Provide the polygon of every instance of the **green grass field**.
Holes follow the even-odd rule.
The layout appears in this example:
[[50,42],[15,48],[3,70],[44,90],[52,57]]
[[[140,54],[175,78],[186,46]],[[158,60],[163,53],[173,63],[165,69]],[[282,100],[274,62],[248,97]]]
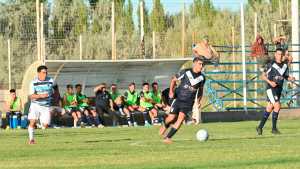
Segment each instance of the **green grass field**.
[[[279,124],[282,134],[274,136],[270,132],[270,122],[269,120],[262,136],[256,136],[255,127],[258,122],[214,123],[209,123],[196,126],[184,126],[177,134],[174,138],[174,143],[170,145],[164,145],[158,135],[158,127],[144,128],[145,127],[129,128],[77,129],[60,129],[36,130],[36,145],[27,145],[27,130],[8,131],[0,130],[0,169],[6,169],[23,168],[21,169],[67,168],[78,169],[76,168],[89,169],[98,168],[109,169],[141,169],[145,168],[154,169],[189,169],[210,168],[214,169],[219,168],[242,169],[246,168],[257,169],[269,169],[273,168],[284,169],[300,168],[300,122],[297,120],[280,120]],[[196,131],[201,128],[206,128],[210,134],[210,139],[206,142],[200,142],[196,141],[195,136]]]

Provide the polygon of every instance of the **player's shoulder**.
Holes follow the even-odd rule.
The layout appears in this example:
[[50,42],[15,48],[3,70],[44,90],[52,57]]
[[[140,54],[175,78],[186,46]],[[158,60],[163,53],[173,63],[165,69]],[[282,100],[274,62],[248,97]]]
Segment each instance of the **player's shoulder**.
[[54,79],[48,76],[47,76],[45,80],[46,81],[54,84]]

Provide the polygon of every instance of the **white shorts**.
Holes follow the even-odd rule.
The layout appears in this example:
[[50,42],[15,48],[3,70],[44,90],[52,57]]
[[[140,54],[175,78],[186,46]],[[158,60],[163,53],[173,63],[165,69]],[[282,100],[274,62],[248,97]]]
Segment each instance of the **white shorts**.
[[39,105],[36,103],[31,103],[29,111],[28,118],[30,120],[37,120],[39,119],[41,124],[45,125],[46,124],[50,125],[50,107],[43,106]]

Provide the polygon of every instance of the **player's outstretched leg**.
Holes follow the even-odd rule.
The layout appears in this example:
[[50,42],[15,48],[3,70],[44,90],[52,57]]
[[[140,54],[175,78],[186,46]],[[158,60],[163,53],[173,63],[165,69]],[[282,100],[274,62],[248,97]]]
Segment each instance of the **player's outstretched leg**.
[[257,133],[258,135],[262,135],[263,131],[263,128],[269,116],[273,109],[273,105],[270,103],[268,103],[268,104],[261,120],[257,128],[256,127]]
[[177,115],[171,114],[169,114],[163,123],[160,128],[159,133],[160,136],[164,136],[164,135],[166,131],[170,126],[171,123],[175,120],[176,116]]
[[173,143],[172,142],[171,138],[174,136],[181,126],[185,118],[185,114],[183,112],[179,112],[179,114],[177,120],[174,125],[173,125],[168,133],[164,139],[164,143],[169,144]]

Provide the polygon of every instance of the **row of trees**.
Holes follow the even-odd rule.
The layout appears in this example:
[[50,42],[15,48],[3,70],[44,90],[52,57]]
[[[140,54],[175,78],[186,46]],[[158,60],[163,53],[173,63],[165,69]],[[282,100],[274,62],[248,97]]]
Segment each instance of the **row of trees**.
[[[111,13],[112,9],[111,1],[105,0],[39,0],[44,3],[43,21],[45,40],[46,56],[50,59],[78,59],[80,46],[79,35],[82,39],[83,59],[111,59]],[[33,62],[36,58],[36,0],[8,0],[0,2],[0,75],[0,83],[7,82],[7,39],[11,39],[12,60],[13,68],[13,79],[15,83],[20,83],[24,71],[27,65]],[[219,9],[214,7],[211,0],[195,0],[185,7],[185,21],[184,25],[185,35],[185,55],[190,55],[191,44],[195,41],[197,41],[205,34],[209,36],[212,43],[219,45],[229,45],[233,42],[231,32],[233,27],[235,31],[235,44],[238,44],[240,40],[239,35],[240,20],[239,11],[225,10]],[[156,57],[181,57],[182,35],[182,13],[172,13],[166,12],[164,5],[160,0],[153,0],[153,9],[146,8],[144,0],[139,0],[139,2],[143,2],[145,42],[145,52],[147,58],[152,57],[152,31],[156,32]],[[118,58],[137,58],[140,54],[140,11],[139,4],[134,11],[133,0],[115,0],[116,33],[117,53]],[[254,20],[254,12],[258,12],[258,30],[269,42],[274,35],[273,24],[279,19],[285,19],[290,16],[289,5],[291,0],[272,1],[264,0],[249,0],[245,8],[246,20],[246,37],[247,43],[251,43],[254,38],[254,28],[253,24]],[[290,35],[290,24],[286,22],[277,24],[279,34]],[[182,6],[183,4],[176,0],[176,5]],[[221,58],[227,60],[226,54]]]

